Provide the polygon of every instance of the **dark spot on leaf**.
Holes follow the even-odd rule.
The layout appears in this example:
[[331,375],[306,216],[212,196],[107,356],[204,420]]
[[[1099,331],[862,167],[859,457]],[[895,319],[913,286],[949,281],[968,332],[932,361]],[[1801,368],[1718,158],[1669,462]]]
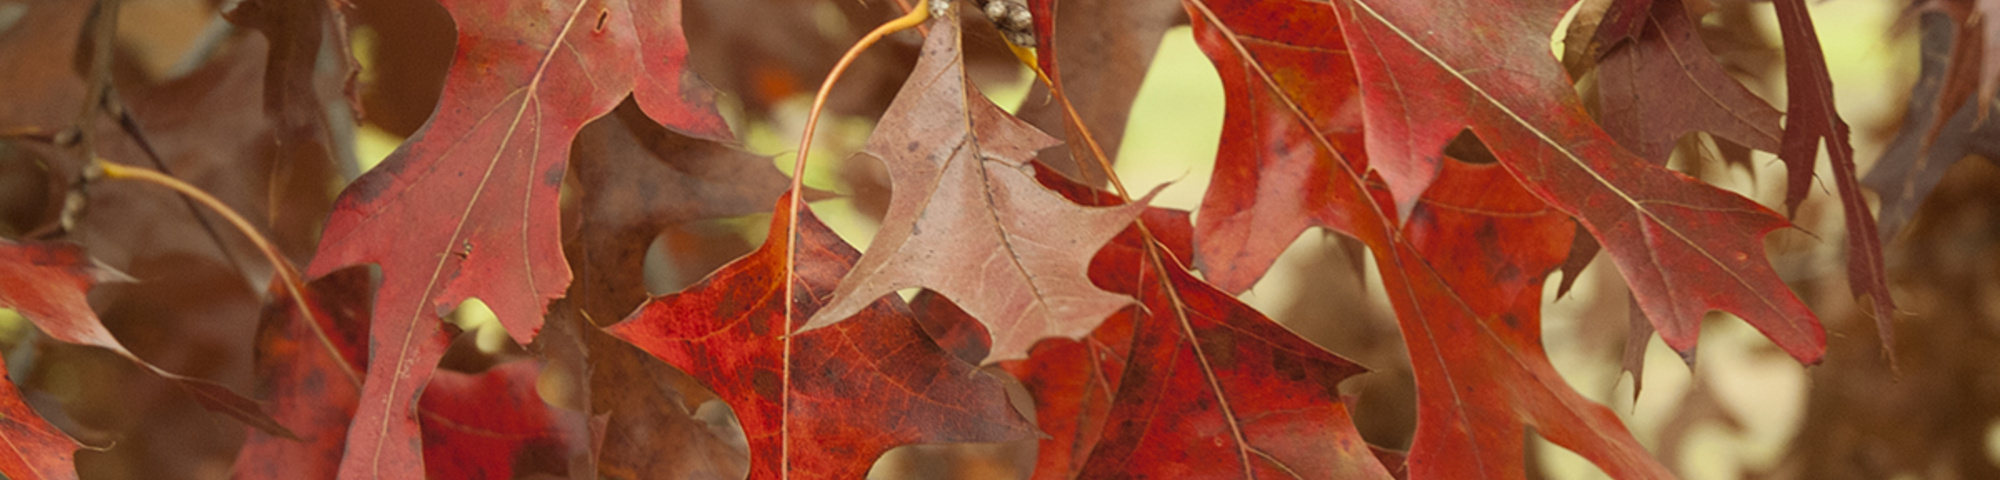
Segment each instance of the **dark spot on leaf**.
[[917,151],[920,146],[919,142],[912,140],[906,146],[906,151],[913,153]]
[[566,170],[566,165],[562,162],[555,162],[543,175],[543,181],[546,186],[555,187],[560,187],[563,181]]
[[1304,366],[1293,356],[1281,350],[1271,348],[1271,363],[1274,373],[1289,381],[1295,382],[1304,381],[1307,377]]
[[1235,345],[1237,337],[1233,335],[1212,335],[1197,340],[1203,342],[1203,352],[1208,356],[1207,361],[1217,369],[1236,369],[1237,360],[1236,356],[1238,352]]
[[1142,365],[1136,363],[1126,369],[1120,382],[1138,385],[1145,385],[1149,376],[1150,370]]
[[783,387],[781,378],[776,374],[767,370],[757,370],[752,375],[751,382],[753,387],[759,395],[767,398],[780,398],[783,394]]
[[1523,277],[1523,272],[1519,266],[1512,263],[1507,263],[1494,275],[1496,281],[1509,283],[1518,281]]
[[599,33],[603,32],[607,24],[609,13],[609,9],[601,8],[593,31],[595,33]]

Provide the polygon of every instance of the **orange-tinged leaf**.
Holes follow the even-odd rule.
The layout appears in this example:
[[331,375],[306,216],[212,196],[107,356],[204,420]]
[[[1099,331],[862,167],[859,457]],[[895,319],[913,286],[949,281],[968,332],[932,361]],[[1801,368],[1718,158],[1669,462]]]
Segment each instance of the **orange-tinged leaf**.
[[1207,286],[1177,265],[1168,265],[1166,282],[1157,278],[1156,269],[1141,269],[1141,277],[1152,277],[1140,294],[1151,314],[1138,319],[1126,369],[1104,427],[1104,434],[1082,469],[1081,478],[1105,478],[1128,475],[1156,478],[1386,478],[1390,476],[1355,430],[1337,387],[1339,382],[1365,370],[1312,344],[1219,290]]
[[[1135,319],[1141,316],[1138,305],[1117,312],[1082,340],[1052,339],[1038,343],[1026,360],[1002,363],[1002,367],[1019,379],[1036,400],[1037,426],[1048,436],[1039,442],[1035,478],[1052,480],[1077,478],[1102,436],[1127,366],[1134,335]],[[1142,271],[1151,267],[1143,238],[1136,228],[1126,228],[1092,258],[1091,281],[1109,291],[1129,294],[1147,289],[1146,281],[1156,279]],[[1177,257],[1191,254],[1192,233],[1187,211],[1150,207],[1140,216],[1159,245]],[[1122,203],[1115,195],[1078,184],[1037,163],[1037,177],[1042,184],[1081,204],[1108,207]]]
[[[1428,2],[1385,2],[1378,0],[1342,0],[1335,6],[1360,79],[1370,167],[1384,176],[1401,212],[1408,209],[1436,172],[1443,145],[1468,127],[1527,189],[1557,209],[1579,219],[1611,255],[1666,343],[1686,356],[1693,354],[1702,317],[1712,309],[1739,315],[1801,363],[1817,363],[1826,345],[1818,319],[1774,273],[1765,255],[1762,236],[1790,223],[1757,203],[1649,163],[1617,146],[1584,112],[1563,70],[1550,55],[1546,39],[1570,2],[1518,2],[1507,0],[1440,0]],[[1440,22],[1469,26],[1449,29],[1429,28]]]
[[[1075,479],[1103,432],[1112,401],[1126,367],[1138,306],[1114,313],[1082,340],[1050,339],[1037,343],[1025,360],[1004,362],[999,365],[1020,380],[1035,400],[1037,425],[1045,437],[1039,442],[1033,478],[1052,480]],[[985,329],[950,301],[928,290],[920,291],[910,302],[927,333],[960,358],[973,362],[987,355]],[[1143,289],[1139,272],[1150,265],[1141,261],[1146,256],[1141,234],[1134,228],[1128,228],[1095,255],[1090,272],[1092,282],[1112,292],[1136,292]],[[1187,212],[1149,206],[1141,217],[1157,240],[1177,256],[1190,255],[1192,234]],[[1109,206],[1122,203],[1115,195],[1078,184],[1036,161],[1037,178],[1042,184],[1084,205]]]
[[1054,140],[994,106],[970,86],[963,72],[956,21],[934,22],[919,65],[869,141],[866,151],[886,162],[894,193],[882,227],[857,266],[841,281],[826,309],[820,310],[803,328],[809,330],[834,324],[895,290],[922,286],[946,296],[985,325],[994,342],[983,364],[1025,357],[1030,346],[1044,338],[1082,338],[1115,310],[1131,304],[1131,299],[1091,286],[1086,274],[1091,255],[1139,214],[1144,202],[1116,207],[1090,208],[1074,204],[1035,183],[1028,160]]
[[[860,478],[879,455],[894,446],[913,443],[1008,441],[1032,435],[1033,429],[1007,401],[1000,381],[953,357],[926,337],[900,298],[878,299],[846,321],[822,329],[792,332],[811,313],[821,308],[833,284],[860,256],[806,210],[795,224],[784,214],[789,197],[781,199],[765,246],[682,292],[654,298],[608,331],[700,379],[733,407],[751,447],[751,478]],[[786,264],[790,229],[797,235],[796,264]],[[798,295],[787,299],[784,282],[792,277]]]

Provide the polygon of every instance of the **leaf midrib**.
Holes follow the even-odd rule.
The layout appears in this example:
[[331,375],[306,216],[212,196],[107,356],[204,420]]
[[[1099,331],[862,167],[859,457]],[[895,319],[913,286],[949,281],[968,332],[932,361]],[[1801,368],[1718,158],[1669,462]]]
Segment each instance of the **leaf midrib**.
[[[556,52],[567,37],[588,0],[579,0],[558,34],[551,41],[524,90],[525,96],[508,127],[460,216],[459,220],[442,251],[449,252],[453,249],[451,243],[457,243],[493,174],[527,111],[534,105],[539,93],[538,89]],[[440,256],[412,314],[397,353],[398,371],[406,370],[411,359],[406,355],[415,339],[418,323],[422,321],[426,303],[430,302],[446,264],[452,256],[448,253]],[[371,475],[379,478],[381,474],[381,452],[386,446],[390,425],[395,416],[385,414],[392,410],[397,398],[396,394],[404,379],[399,375],[389,379],[388,391],[383,397],[383,416],[377,426],[376,440],[370,460]],[[535,279],[529,263],[527,276],[532,292]],[[523,218],[524,237],[528,222]],[[527,255],[523,255],[523,262],[531,262]],[[531,192],[523,202],[529,201],[532,197]]]

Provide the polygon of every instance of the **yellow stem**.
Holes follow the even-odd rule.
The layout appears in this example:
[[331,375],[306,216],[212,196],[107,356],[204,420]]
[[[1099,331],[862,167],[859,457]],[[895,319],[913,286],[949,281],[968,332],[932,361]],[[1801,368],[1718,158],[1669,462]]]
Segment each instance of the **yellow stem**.
[[273,265],[283,285],[304,321],[347,376],[357,386],[361,384],[361,378],[321,326],[306,300],[303,277],[294,265],[279,252],[275,245],[243,217],[223,202],[197,187],[170,176],[149,170],[124,166],[99,158],[92,164],[102,171],[105,178],[141,181],[167,187],[217,212],[249,239]]

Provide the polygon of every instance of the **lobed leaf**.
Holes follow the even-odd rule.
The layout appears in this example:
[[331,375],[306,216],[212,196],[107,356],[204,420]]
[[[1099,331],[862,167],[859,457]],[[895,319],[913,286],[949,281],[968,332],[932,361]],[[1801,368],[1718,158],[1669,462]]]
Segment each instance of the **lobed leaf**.
[[[1027,437],[1034,429],[1009,405],[999,380],[982,373],[932,343],[898,298],[879,299],[842,323],[815,330],[792,330],[825,305],[828,290],[861,256],[804,209],[796,223],[782,212],[773,219],[771,233],[763,247],[684,291],[652,299],[625,320],[607,328],[610,333],[697,377],[732,406],[751,446],[750,478],[857,478],[865,474],[878,455],[894,446],[915,443],[1007,441]],[[787,264],[788,231],[794,231],[798,242],[795,264]],[[797,297],[786,298],[785,279],[794,278]],[[777,203],[780,213],[789,202],[788,196]]]
[[[1569,2],[1517,2],[1506,0],[1445,0],[1421,3],[1342,0],[1335,6],[1360,79],[1370,167],[1384,176],[1399,212],[1407,211],[1435,174],[1444,142],[1466,128],[1476,134],[1515,178],[1549,205],[1580,220],[1611,255],[1666,343],[1691,359],[1702,317],[1710,310],[1723,310],[1740,316],[1800,362],[1815,364],[1824,353],[1824,332],[1817,319],[1771,269],[1760,237],[1790,223],[1757,203],[1647,162],[1620,148],[1585,115],[1562,70],[1549,56],[1545,39]],[[1436,29],[1424,27],[1439,22],[1473,25],[1464,29]]]
[[1504,167],[1442,160],[1434,184],[1412,203],[1401,227],[1392,183],[1371,174],[1370,158],[1362,156],[1359,103],[1367,88],[1329,76],[1300,74],[1306,71],[1338,71],[1349,64],[1347,29],[1329,28],[1337,12],[1325,4],[1307,1],[1244,4],[1189,0],[1198,41],[1221,73],[1229,103],[1215,175],[1196,232],[1197,255],[1210,255],[1205,262],[1274,257],[1284,244],[1245,247],[1251,239],[1279,231],[1290,235],[1314,224],[1356,237],[1371,248],[1401,325],[1418,382],[1418,432],[1407,461],[1410,478],[1520,477],[1525,427],[1532,424],[1549,439],[1582,454],[1618,478],[1659,478],[1667,475],[1608,410],[1577,395],[1553,370],[1539,344],[1539,304],[1543,277],[1568,259],[1576,224],[1515,183]]
[[1138,215],[1144,204],[1091,209],[1071,203],[1035,183],[1026,164],[1033,153],[1052,144],[1053,140],[993,105],[969,85],[963,71],[955,19],[932,23],[929,39],[916,70],[871,137],[865,151],[885,161],[893,184],[893,197],[881,229],[857,265],[836,287],[827,308],[816,313],[802,328],[810,330],[836,323],[895,290],[921,286],[943,294],[985,324],[994,342],[983,364],[1025,357],[1034,342],[1048,337],[1079,338],[1132,300],[1091,286],[1086,275],[1089,256]]

